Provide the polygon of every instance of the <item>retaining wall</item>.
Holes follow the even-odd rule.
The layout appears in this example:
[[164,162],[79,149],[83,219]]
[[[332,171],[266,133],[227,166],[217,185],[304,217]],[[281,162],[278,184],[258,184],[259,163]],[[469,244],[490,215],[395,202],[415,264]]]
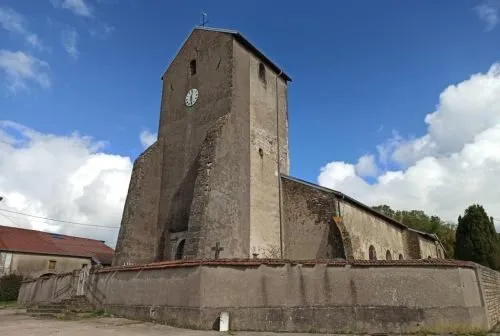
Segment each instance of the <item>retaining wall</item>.
[[[231,330],[354,333],[408,333],[424,330],[445,331],[489,329],[499,321],[500,278],[497,272],[470,263],[433,260],[410,261],[354,261],[350,262],[316,261],[231,260],[166,262],[132,267],[102,269],[92,274],[88,297],[97,305],[124,317],[162,322],[175,326],[202,329],[211,329],[216,326],[219,314],[224,311],[229,312]],[[37,300],[48,295],[32,294],[39,289],[31,284],[37,282],[23,283],[19,302],[25,303],[27,297]]]

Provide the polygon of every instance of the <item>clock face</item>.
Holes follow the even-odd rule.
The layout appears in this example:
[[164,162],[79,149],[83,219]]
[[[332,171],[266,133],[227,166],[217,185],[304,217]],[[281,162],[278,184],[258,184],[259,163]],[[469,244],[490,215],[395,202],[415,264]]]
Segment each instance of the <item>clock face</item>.
[[198,90],[196,89],[190,89],[186,95],[185,100],[185,105],[189,107],[193,106],[196,102],[198,98]]

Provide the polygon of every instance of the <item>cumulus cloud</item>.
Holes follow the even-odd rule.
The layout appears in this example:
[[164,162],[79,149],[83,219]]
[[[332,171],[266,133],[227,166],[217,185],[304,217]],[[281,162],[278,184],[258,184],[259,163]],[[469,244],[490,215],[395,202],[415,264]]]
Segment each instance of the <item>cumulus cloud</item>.
[[399,209],[421,209],[440,216],[447,220],[455,220],[466,207],[473,203],[479,203],[485,206],[490,215],[500,219],[500,208],[497,203],[500,198],[500,182],[497,178],[500,174],[500,64],[493,64],[487,72],[475,74],[457,85],[450,85],[440,95],[436,110],[425,117],[424,121],[427,125],[427,132],[420,137],[411,139],[394,133],[392,137],[376,148],[376,158],[382,166],[401,167],[390,171],[383,169],[377,171],[375,182],[369,183],[363,178],[374,159],[360,158],[357,164],[333,161],[322,167],[318,179],[319,184],[336,189],[353,196],[370,205],[386,204]]
[[57,8],[61,8],[66,9],[70,11],[76,15],[86,17],[91,17],[93,16],[92,9],[85,0],[51,0],[52,5]]
[[74,58],[78,58],[79,52],[77,48],[77,45],[78,35],[75,29],[73,28],[67,28],[63,30],[61,34],[62,44],[67,53]]
[[356,173],[361,176],[375,176],[377,173],[378,168],[377,167],[375,160],[375,156],[371,154],[367,154],[359,158],[358,162],[355,167]]
[[0,25],[6,30],[12,33],[17,34],[23,36],[27,43],[32,46],[40,50],[45,49],[42,42],[37,34],[30,32],[26,27],[26,19],[20,14],[11,8],[9,7],[0,7]]
[[0,224],[62,233],[104,240],[111,246],[115,245],[131,173],[132,163],[130,158],[104,152],[105,144],[75,133],[65,136],[41,133],[22,125],[8,121],[0,121],[0,195],[5,198],[0,205],[1,209],[98,226],[90,226],[61,223],[14,214],[10,212],[0,211]]
[[7,86],[13,93],[19,89],[27,89],[28,82],[34,82],[44,88],[47,88],[51,86],[50,78],[48,73],[49,67],[48,63],[37,58],[29,54],[19,51],[15,52],[7,50],[0,50],[0,69],[5,75]]
[[140,133],[140,140],[143,147],[145,149],[152,145],[157,139],[157,134],[155,133],[153,133],[148,130],[145,130]]
[[485,31],[489,32],[497,26],[499,22],[499,15],[500,3],[496,0],[490,0],[482,3],[474,8],[480,20],[484,22],[485,26]]

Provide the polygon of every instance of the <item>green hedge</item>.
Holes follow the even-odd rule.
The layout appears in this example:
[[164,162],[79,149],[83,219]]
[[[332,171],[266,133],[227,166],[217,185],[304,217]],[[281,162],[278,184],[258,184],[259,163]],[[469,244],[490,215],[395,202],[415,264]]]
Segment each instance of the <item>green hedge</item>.
[[18,295],[22,280],[23,280],[23,275],[11,274],[0,277],[0,301],[13,301],[17,300]]

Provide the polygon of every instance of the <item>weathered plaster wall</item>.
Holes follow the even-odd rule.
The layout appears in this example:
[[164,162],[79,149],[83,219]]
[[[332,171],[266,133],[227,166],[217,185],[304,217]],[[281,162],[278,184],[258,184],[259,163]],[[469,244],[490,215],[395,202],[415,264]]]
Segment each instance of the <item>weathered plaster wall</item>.
[[422,258],[429,258],[427,257],[435,258],[442,257],[438,255],[438,249],[441,250],[441,249],[438,245],[437,246],[435,241],[419,236],[419,243],[420,249],[422,256]]
[[159,139],[135,160],[123,213],[122,220],[117,242],[113,265],[122,265],[152,262],[158,247],[154,239],[158,234],[157,225],[159,206],[163,149],[163,142]]
[[[284,258],[297,260],[304,259],[345,258],[349,255],[350,243],[345,231],[343,235],[335,222],[331,220],[332,216],[336,215],[336,202],[333,194],[317,188],[313,188],[305,184],[296,182],[286,177],[282,177],[283,213],[284,213],[283,222]],[[348,249],[346,255],[345,245]]]
[[369,259],[369,247],[372,245],[375,249],[378,260],[386,259],[386,252],[389,250],[393,259],[398,259],[399,254],[403,254],[403,258],[408,258],[404,254],[405,250],[405,246],[403,238],[403,229],[389,223],[344,200],[340,205],[340,214],[343,218],[345,226],[351,238],[354,259]]
[[[420,261],[392,262],[308,263],[304,264],[281,261],[270,261],[247,260],[243,261],[218,261],[167,263],[121,269],[103,269],[91,277],[93,291],[88,296],[95,304],[119,315],[133,318],[160,321],[176,326],[204,329],[213,328],[221,311],[229,312],[231,330],[349,333],[407,333],[422,330],[437,330],[441,332],[472,329],[487,329],[492,327],[498,315],[496,304],[498,300],[498,277],[490,270],[485,271],[489,280],[485,280],[485,275],[478,276],[474,264],[442,261],[435,263]],[[19,300],[26,305],[37,300],[46,300],[48,296],[34,293],[34,286],[23,284]],[[483,291],[485,281],[491,283],[491,288]],[[490,300],[483,300],[484,296],[490,296]],[[486,307],[484,303],[494,305]]]
[[[47,273],[64,273],[72,271],[76,269],[80,269],[84,264],[90,267],[92,261],[88,258],[82,258],[74,257],[41,255],[29,254],[13,253],[10,271],[12,273],[16,273],[35,278]],[[49,261],[56,261],[55,269],[49,269]]]
[[[247,53],[249,61],[249,75],[250,85],[249,89],[250,99],[249,111],[250,119],[250,244],[251,255],[255,254],[260,258],[281,258],[280,229],[280,211],[278,158],[280,158],[280,172],[287,175],[289,171],[288,150],[287,82],[280,78],[255,55]],[[260,79],[259,72],[260,63],[265,68],[265,77]],[[278,143],[280,152],[278,157]]]

